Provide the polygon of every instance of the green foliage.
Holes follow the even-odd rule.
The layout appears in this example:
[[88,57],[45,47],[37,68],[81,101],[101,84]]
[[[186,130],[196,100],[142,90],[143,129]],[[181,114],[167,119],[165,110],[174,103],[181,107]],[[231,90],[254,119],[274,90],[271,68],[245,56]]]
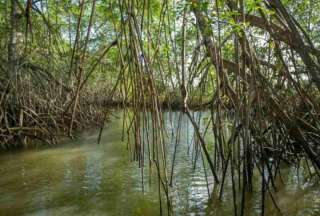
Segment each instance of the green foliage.
[[[88,43],[88,47],[83,66],[85,72],[89,71],[93,63],[98,59],[107,44],[115,39],[121,31],[122,36],[119,40],[122,52],[122,58],[130,57],[130,50],[124,49],[128,42],[129,28],[125,20],[129,18],[128,5],[133,8],[141,32],[143,49],[150,59],[156,80],[161,80],[157,83],[160,89],[173,88],[172,83],[178,85],[178,75],[181,62],[182,40],[183,42],[181,23],[185,9],[187,22],[186,50],[187,66],[191,63],[191,59],[195,52],[196,48],[201,42],[201,37],[193,11],[197,10],[204,14],[204,23],[207,23],[202,34],[212,37],[216,40],[225,41],[221,48],[223,58],[233,60],[235,53],[233,40],[235,35],[247,34],[256,37],[251,39],[253,43],[258,44],[256,48],[258,57],[264,59],[269,48],[274,49],[272,42],[268,43],[263,40],[255,39],[265,37],[265,31],[252,28],[249,22],[239,22],[234,19],[242,14],[237,10],[231,10],[225,0],[209,1],[183,1],[179,2],[154,0],[146,1],[136,1],[100,0],[96,2],[95,13]],[[68,0],[57,1],[53,0],[37,2],[31,10],[29,25],[27,29],[26,16],[20,17],[17,30],[19,34],[18,48],[19,56],[25,60],[49,69],[53,75],[65,78],[69,74],[71,61],[77,29],[77,24],[80,13],[79,2]],[[320,19],[318,15],[320,10],[320,2],[316,0],[282,0],[284,4],[307,32],[318,48],[320,41]],[[105,82],[110,86],[116,82],[121,63],[120,56],[120,50],[116,48],[110,50],[90,77],[89,84],[94,86]],[[0,44],[1,50],[0,55],[2,59],[7,59],[8,41],[10,25],[10,1],[0,1]],[[84,11],[79,31],[79,43],[76,52],[76,56],[81,55],[84,46],[93,0],[87,0],[84,6]],[[271,20],[275,13],[266,7],[263,0],[248,0],[244,2],[245,12],[259,17],[261,11]],[[215,71],[210,68],[209,73],[210,79],[215,79]],[[212,93],[214,87],[208,82],[206,87]],[[200,56],[206,55],[203,48],[198,51]],[[24,9],[26,1],[19,1]],[[201,79],[198,75],[195,79]]]

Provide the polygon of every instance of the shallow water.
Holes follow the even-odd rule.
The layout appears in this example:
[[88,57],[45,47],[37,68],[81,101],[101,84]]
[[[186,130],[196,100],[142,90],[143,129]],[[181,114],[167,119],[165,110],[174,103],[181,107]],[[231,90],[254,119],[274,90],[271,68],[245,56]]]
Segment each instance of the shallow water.
[[[136,162],[130,162],[130,155],[126,149],[126,142],[121,142],[122,128],[122,119],[114,119],[103,132],[101,144],[97,144],[98,131],[86,131],[75,141],[68,141],[54,148],[43,148],[12,153],[7,153],[0,155],[0,215],[153,215],[160,215],[157,180],[153,175],[149,178],[148,170],[144,169],[144,183],[142,192],[141,170]],[[208,187],[201,158],[193,165],[194,152],[192,148],[188,148],[193,136],[192,125],[183,116],[182,121],[182,128],[181,141],[178,146],[171,193],[173,208],[175,215],[233,215],[233,204],[230,178],[227,179],[222,203],[215,198],[207,199],[212,193],[213,178],[208,177]],[[284,167],[282,171],[284,184],[279,182],[279,190],[275,195],[278,204],[285,215],[313,216],[320,215],[320,187],[318,182],[306,180],[303,169],[298,175],[296,168]],[[258,191],[247,197],[246,215],[260,215],[260,196]],[[179,113],[164,113],[165,126],[168,130],[177,127]],[[172,157],[175,135],[166,139],[169,165]],[[266,215],[277,215],[277,211],[270,200],[266,200]],[[259,179],[254,182],[259,185]]]

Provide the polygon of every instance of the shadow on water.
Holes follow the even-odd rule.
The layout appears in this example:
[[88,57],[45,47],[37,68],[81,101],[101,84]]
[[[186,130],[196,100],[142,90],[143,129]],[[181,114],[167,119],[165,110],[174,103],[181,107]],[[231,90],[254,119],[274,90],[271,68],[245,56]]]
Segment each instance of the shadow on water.
[[[89,131],[82,133],[80,138],[62,145],[58,147],[38,150],[30,150],[22,152],[5,154],[0,156],[0,215],[159,215],[159,205],[157,181],[154,171],[150,173],[146,167],[144,173],[142,193],[141,170],[136,162],[130,162],[131,157],[126,148],[126,142],[121,142],[122,130],[122,118],[112,120],[103,133],[101,144],[97,144],[98,131]],[[213,179],[203,171],[208,169],[207,165],[202,161],[198,150],[191,144],[194,140],[193,128],[185,116],[179,117],[180,112],[164,113],[165,128],[169,131],[181,126],[180,141],[177,145],[170,194],[175,215],[233,215],[232,184],[230,176],[226,178],[224,193],[222,197],[223,202],[218,201],[213,192]],[[320,188],[318,183],[305,178],[307,171],[301,168],[298,174],[296,168],[284,166],[281,170],[283,179],[277,179],[278,192],[274,194],[278,204],[285,215],[292,215],[311,216],[320,215]],[[247,196],[246,212],[250,215],[259,215],[261,205],[260,192],[258,188],[251,194]],[[168,164],[172,164],[177,133],[168,133],[165,140],[167,148]],[[266,199],[266,215],[278,215],[270,199]],[[254,185],[260,185],[259,178],[254,178]],[[204,113],[202,121],[206,121]],[[209,145],[211,140],[207,140]]]

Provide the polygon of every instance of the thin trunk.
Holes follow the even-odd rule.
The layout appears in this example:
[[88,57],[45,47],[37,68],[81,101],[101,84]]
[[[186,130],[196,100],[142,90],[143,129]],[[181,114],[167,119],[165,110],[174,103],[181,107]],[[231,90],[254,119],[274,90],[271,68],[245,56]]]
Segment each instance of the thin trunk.
[[17,65],[18,61],[17,60],[18,55],[17,50],[17,43],[18,15],[18,4],[17,0],[11,0],[10,3],[10,28],[8,46],[8,53],[9,73],[9,77],[13,77],[17,75],[17,69],[18,69]]

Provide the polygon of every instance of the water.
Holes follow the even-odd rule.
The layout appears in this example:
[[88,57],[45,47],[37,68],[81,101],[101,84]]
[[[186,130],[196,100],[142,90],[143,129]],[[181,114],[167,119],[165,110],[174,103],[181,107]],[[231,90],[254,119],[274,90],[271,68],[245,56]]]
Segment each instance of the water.
[[[142,191],[141,170],[136,162],[132,162],[130,155],[126,148],[126,142],[121,142],[122,128],[122,119],[114,119],[104,131],[101,144],[97,145],[97,138],[98,132],[94,130],[83,132],[75,142],[69,140],[54,148],[43,148],[12,153],[5,153],[0,156],[0,215],[138,215],[159,215],[159,201],[157,181],[154,175],[149,176],[148,169],[144,169],[144,186]],[[232,215],[233,211],[231,184],[230,178],[227,179],[222,203],[215,198],[208,199],[212,192],[213,179],[208,175],[208,186],[202,162],[200,157],[194,165],[193,160],[195,153],[190,144],[193,138],[193,130],[187,119],[182,118],[181,142],[178,147],[171,191],[172,202],[175,215]],[[296,168],[284,167],[282,171],[285,184],[279,183],[279,190],[275,195],[278,204],[286,215],[313,216],[320,215],[320,191],[319,182],[306,180],[303,169],[298,176]],[[260,197],[258,191],[247,197],[247,215],[260,215]],[[165,113],[164,118],[168,129],[177,127],[179,113]],[[172,158],[174,134],[166,139],[169,165]],[[267,215],[278,215],[271,201],[267,200],[266,207]],[[259,179],[254,182],[259,185]]]

